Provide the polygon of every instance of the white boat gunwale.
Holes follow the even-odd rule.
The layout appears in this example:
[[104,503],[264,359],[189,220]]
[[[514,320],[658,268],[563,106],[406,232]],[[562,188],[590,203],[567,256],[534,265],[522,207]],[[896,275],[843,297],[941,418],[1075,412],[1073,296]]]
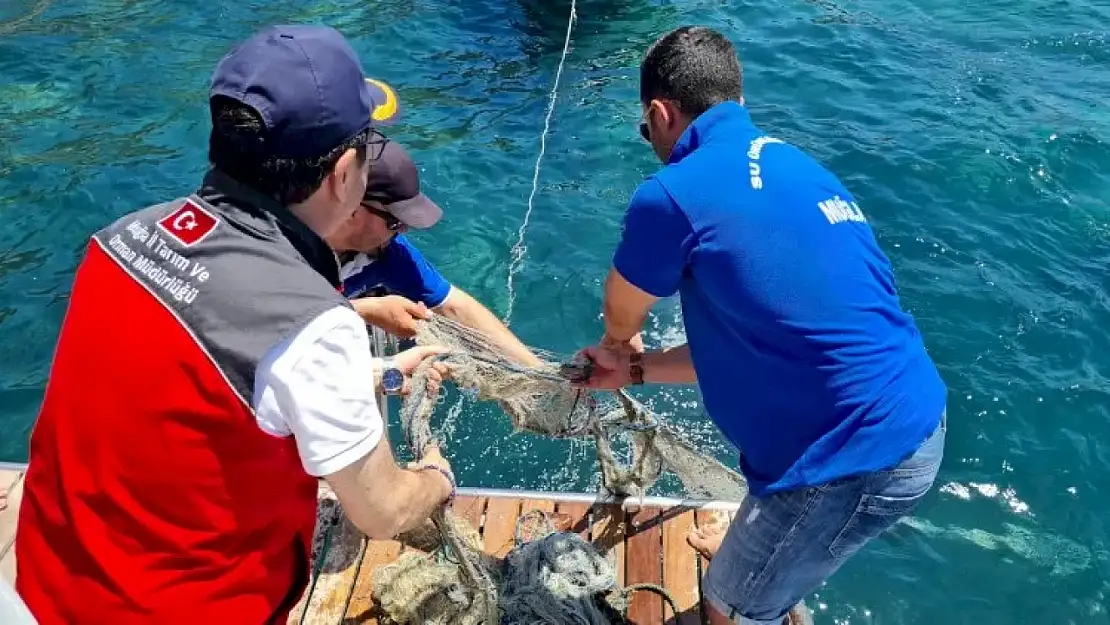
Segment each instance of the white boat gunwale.
[[[458,487],[457,496],[464,497],[505,498],[531,500],[546,500],[558,503],[581,503],[593,505],[620,504],[622,500],[614,497],[580,492],[558,491],[544,491],[523,489],[473,487]],[[659,496],[646,496],[641,499],[626,500],[644,507],[667,508],[683,508],[711,510],[737,511],[741,503],[716,500],[682,498]],[[22,463],[0,462],[0,471],[25,472],[28,464]]]

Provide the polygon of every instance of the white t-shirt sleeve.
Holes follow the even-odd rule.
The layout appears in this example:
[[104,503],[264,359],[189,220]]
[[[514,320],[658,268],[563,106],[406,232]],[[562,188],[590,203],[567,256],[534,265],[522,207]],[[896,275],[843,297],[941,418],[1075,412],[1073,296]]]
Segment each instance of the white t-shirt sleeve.
[[368,335],[364,322],[357,313],[346,307],[338,306],[319,315],[292,337],[273,347],[260,363],[256,372],[253,402],[259,426],[269,434],[280,437],[294,436],[305,471],[314,477],[321,477],[343,469],[372,451],[383,437],[384,425],[377,401],[373,378],[375,361],[370,352]]

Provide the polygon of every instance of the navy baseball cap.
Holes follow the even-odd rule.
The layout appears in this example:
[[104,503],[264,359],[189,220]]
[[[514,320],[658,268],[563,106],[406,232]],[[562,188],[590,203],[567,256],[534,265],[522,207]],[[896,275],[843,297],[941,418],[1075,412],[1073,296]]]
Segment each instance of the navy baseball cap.
[[416,229],[429,228],[439,221],[443,214],[442,208],[421,192],[419,173],[408,152],[397,141],[387,140],[382,148],[380,157],[371,162],[367,188],[363,199],[376,201],[382,204],[382,208],[407,226]]
[[281,25],[267,28],[238,45],[220,60],[212,78],[210,96],[229,97],[255,109],[265,122],[266,132],[259,150],[269,156],[288,158],[305,158],[324,155],[374,124],[387,124],[399,115],[399,103],[395,91],[382,81],[366,77],[354,51],[339,32],[330,27],[306,25]]

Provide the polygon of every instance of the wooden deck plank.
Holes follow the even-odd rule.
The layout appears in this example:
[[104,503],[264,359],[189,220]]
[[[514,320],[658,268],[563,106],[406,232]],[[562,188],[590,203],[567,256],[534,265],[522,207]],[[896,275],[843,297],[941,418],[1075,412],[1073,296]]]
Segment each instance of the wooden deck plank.
[[[662,556],[662,529],[657,508],[645,507],[630,515],[628,532],[626,540],[625,571],[625,586],[643,583],[662,585],[663,581]],[[664,619],[663,598],[658,594],[650,591],[642,590],[632,595],[628,612],[628,620],[633,624],[645,625],[662,623]]]
[[627,525],[624,511],[619,505],[607,504],[593,506],[592,513],[591,542],[607,555],[616,572],[618,584],[625,585],[625,530]]
[[458,496],[452,507],[455,516],[463,519],[481,534],[483,517],[489,500],[485,497]]
[[545,499],[539,500],[532,499],[522,502],[522,513],[527,512],[530,510],[539,510],[549,514],[554,513],[556,509],[556,505],[554,501]]
[[319,573],[310,597],[302,625],[331,625],[340,621],[343,617],[356,581],[367,541],[363,533],[354,526],[335,502],[325,518],[331,525],[326,547],[319,562]]
[[395,561],[403,551],[404,547],[399,541],[394,540],[382,541],[375,540],[368,542],[358,576],[344,617],[340,625],[378,625],[380,615],[373,599],[373,572],[379,567]]
[[23,490],[23,474],[18,472],[3,471],[0,477],[0,489],[6,493],[3,504],[0,508],[0,577],[9,583],[14,585],[15,577],[15,539],[19,512]]
[[696,552],[686,543],[686,537],[695,525],[695,514],[693,510],[687,509],[678,512],[663,525],[663,584],[675,600],[680,614],[675,618],[669,614],[667,623],[674,623],[678,625],[697,625],[701,623],[700,608],[699,572]]
[[560,502],[556,504],[556,514],[560,516],[558,530],[578,533],[583,539],[590,540],[590,505],[583,503],[568,503]]
[[[704,510],[697,510],[695,514],[695,527],[703,527],[716,521],[713,512]],[[700,573],[703,576],[707,568],[710,561],[699,554],[697,557]],[[699,586],[701,582],[700,575],[699,577]]]
[[[703,510],[696,510],[695,519],[695,527],[701,527],[716,524],[723,525],[727,525],[735,515],[735,512],[728,512],[720,510]],[[699,555],[697,557],[699,572],[698,582],[699,592],[709,565],[709,560]],[[704,604],[700,605],[701,615],[704,622],[708,623],[707,615]]]
[[514,547],[516,522],[522,512],[522,503],[521,499],[497,498],[491,498],[488,503],[484,525],[483,538],[484,549],[488,553],[497,557],[504,557]]

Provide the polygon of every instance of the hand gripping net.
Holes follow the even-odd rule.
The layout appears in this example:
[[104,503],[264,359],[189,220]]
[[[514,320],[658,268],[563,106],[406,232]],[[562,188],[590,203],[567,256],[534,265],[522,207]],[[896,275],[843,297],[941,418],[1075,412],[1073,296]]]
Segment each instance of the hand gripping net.
[[[416,344],[445,346],[451,353],[439,359],[450,367],[453,383],[476,394],[479,400],[496,401],[512,419],[515,430],[562,438],[594,438],[605,491],[619,499],[642,497],[665,469],[675,473],[691,496],[741,502],[747,491],[743,478],[715,459],[701,453],[672,428],[624,392],[601,393],[575,388],[560,374],[561,358],[546,351],[532,350],[543,363],[533,368],[516,363],[490,337],[440,315],[420,324]],[[618,622],[623,589],[617,588],[615,573],[594,547],[574,534],[554,532],[552,527],[529,541],[518,540],[516,548],[501,562],[483,554],[477,532],[442,507],[431,517],[442,548],[431,557],[411,551],[375,573],[374,594],[392,622],[478,624],[551,622],[589,625]],[[432,439],[430,419],[438,402],[426,389],[431,358],[413,372],[411,390],[401,408],[401,420],[407,444],[418,459]],[[632,437],[632,460],[626,467],[618,464],[609,439],[623,429]]]

